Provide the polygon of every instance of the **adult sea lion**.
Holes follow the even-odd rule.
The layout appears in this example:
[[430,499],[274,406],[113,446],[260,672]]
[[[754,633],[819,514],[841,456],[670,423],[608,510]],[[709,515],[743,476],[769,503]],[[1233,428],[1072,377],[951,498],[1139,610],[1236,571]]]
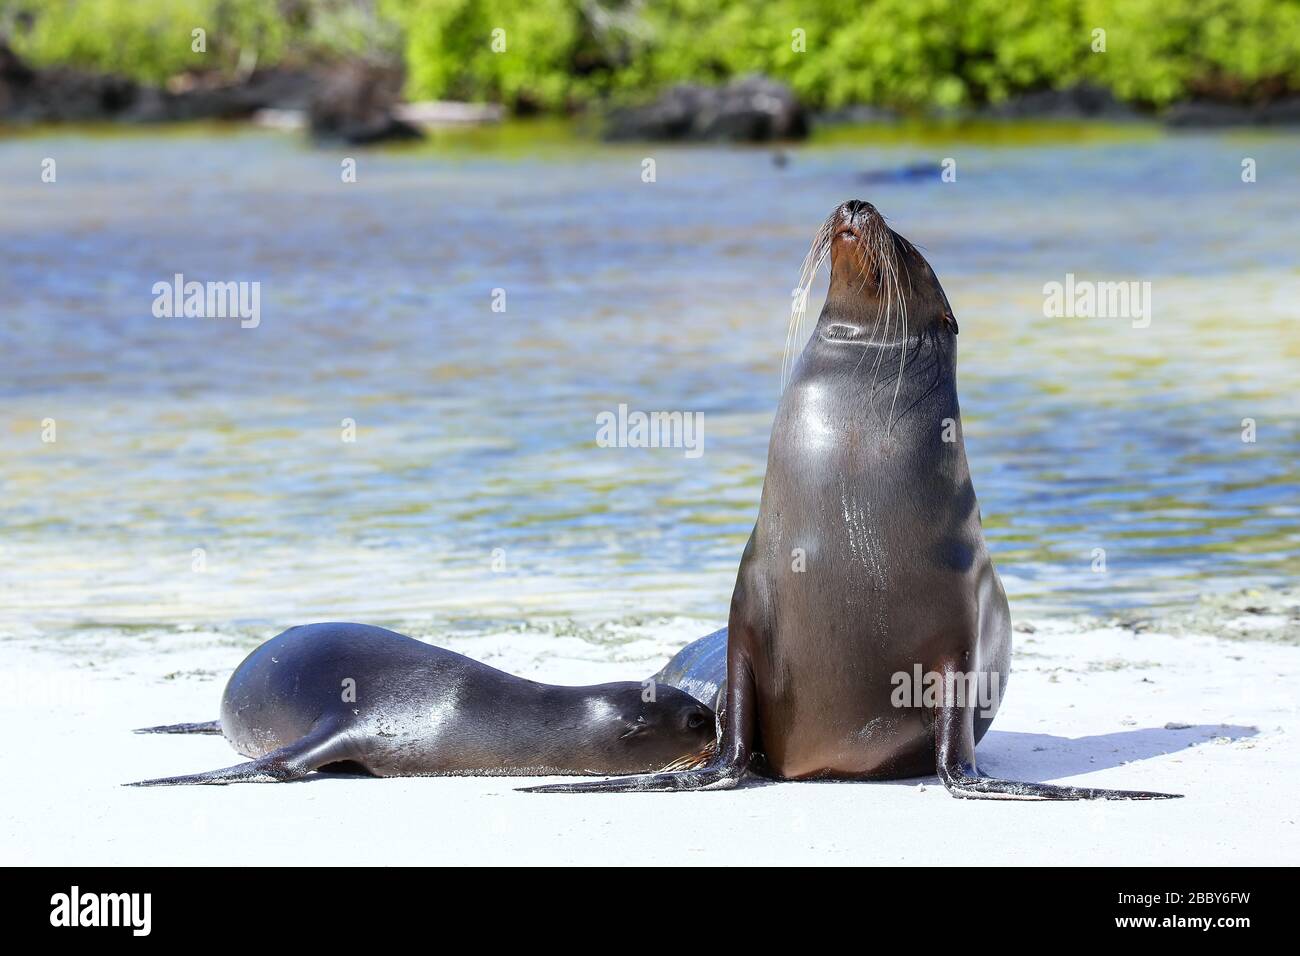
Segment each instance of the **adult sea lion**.
[[289,781],[321,768],[358,770],[378,776],[611,774],[647,772],[701,763],[716,738],[712,711],[672,686],[657,687],[651,695],[636,681],[580,687],[548,685],[516,677],[461,655],[381,628],[359,624],[324,623],[293,627],[259,646],[238,666],[224,690],[220,721],[144,728],[143,733],[221,733],[250,762],[197,774],[141,781],[136,786]]
[[664,685],[683,691],[716,711],[725,701],[724,696],[727,668],[727,639],[728,629],[724,627],[689,644],[681,650],[650,679],[658,686]]
[[[912,243],[888,227],[872,204],[854,200],[838,206],[821,227],[804,266],[803,290],[828,255],[832,269],[826,303],[777,406],[758,520],[741,559],[729,614],[723,736],[709,764],[686,772],[550,785],[531,790],[569,792],[722,789],[734,788],[758,755],[757,770],[780,779],[891,779],[935,773],[955,797],[1014,799],[1151,799],[1168,794],[1091,789],[989,779],[976,771],[975,747],[991,722],[1010,670],[1011,628],[1007,601],[987,550],[962,441],[955,369],[957,321],[934,272]],[[940,691],[899,695],[899,675]],[[802,317],[796,302],[792,339]]]

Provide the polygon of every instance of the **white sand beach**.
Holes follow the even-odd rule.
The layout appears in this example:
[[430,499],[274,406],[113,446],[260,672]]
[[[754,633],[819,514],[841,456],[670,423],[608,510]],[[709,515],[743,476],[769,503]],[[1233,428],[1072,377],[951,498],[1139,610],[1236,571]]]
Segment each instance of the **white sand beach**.
[[[1019,622],[1013,678],[993,729],[978,749],[982,771],[1007,778],[1179,792],[1185,799],[1154,802],[1034,803],[954,800],[934,778],[872,784],[751,782],[733,793],[533,795],[514,792],[527,780],[500,778],[377,779],[319,776],[294,784],[138,789],[121,787],[125,781],[229,765],[240,760],[220,737],[133,736],[133,726],[215,717],[224,680],[248,646],[200,628],[157,647],[50,649],[14,639],[4,642],[3,742],[10,770],[0,784],[0,859],[9,864],[652,864],[1175,864],[1295,864],[1300,858],[1300,726],[1295,599],[1264,609],[1223,608],[1166,625],[1055,619]],[[644,676],[712,622],[672,618],[629,629],[615,654],[578,636],[551,635],[540,658],[538,636],[504,632],[440,642],[519,674],[550,682],[585,683]]]

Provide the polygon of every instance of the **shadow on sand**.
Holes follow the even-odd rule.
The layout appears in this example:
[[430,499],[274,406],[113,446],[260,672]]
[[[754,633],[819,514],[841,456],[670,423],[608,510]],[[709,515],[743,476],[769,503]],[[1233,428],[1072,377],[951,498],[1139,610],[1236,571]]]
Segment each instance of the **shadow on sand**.
[[[1046,734],[990,731],[977,748],[977,761],[980,771],[987,775],[1030,782],[1044,782],[1124,765],[1140,760],[1171,754],[1221,738],[1234,741],[1255,736],[1260,731],[1255,727],[1222,724],[1218,725],[1195,725],[1182,728],[1145,728],[1077,738],[1069,738]],[[1079,785],[1088,785],[1081,781],[1073,781]]]
[[[981,774],[991,777],[1035,783],[1055,783],[1061,779],[1125,765],[1141,760],[1172,754],[1222,738],[1232,741],[1253,737],[1259,733],[1258,727],[1218,724],[1168,728],[1144,728],[1070,739],[1054,735],[990,730],[977,749],[977,765]],[[917,777],[891,780],[861,781],[861,785],[924,786],[942,787],[936,774]],[[743,788],[775,785],[783,782],[749,774],[741,784]],[[1070,785],[1083,786],[1099,785],[1085,780],[1071,780]],[[828,785],[842,785],[848,781],[803,781]]]
[[[1215,725],[1194,725],[1182,728],[1145,728],[1077,738],[1069,738],[1048,734],[990,731],[977,748],[977,763],[982,774],[998,778],[1031,782],[1054,782],[1060,779],[1125,765],[1140,760],[1171,754],[1221,738],[1233,741],[1249,738],[1260,733],[1256,727],[1219,724]],[[346,772],[343,765],[336,764],[307,777],[305,781],[375,779],[365,774]],[[862,781],[866,785],[942,786],[934,774],[921,777],[896,780]],[[751,773],[742,782],[741,789],[784,783]],[[803,781],[802,782],[841,785],[849,781]],[[1072,781],[1073,785],[1088,786],[1088,781]]]

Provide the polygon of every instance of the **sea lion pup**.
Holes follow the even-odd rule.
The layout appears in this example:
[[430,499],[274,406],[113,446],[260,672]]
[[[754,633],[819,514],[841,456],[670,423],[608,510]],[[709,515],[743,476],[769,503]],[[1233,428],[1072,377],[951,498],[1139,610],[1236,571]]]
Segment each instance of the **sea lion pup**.
[[[962,440],[955,371],[957,321],[934,272],[913,244],[887,226],[872,204],[854,200],[838,206],[820,229],[806,263],[800,287],[805,292],[820,263],[829,255],[832,270],[825,306],[783,392],[774,421],[758,519],[741,560],[729,613],[722,737],[717,753],[705,767],[683,772],[530,788],[555,792],[660,791],[734,788],[758,755],[755,769],[777,779],[895,779],[936,773],[955,797],[1013,799],[1151,799],[1167,794],[1088,789],[985,778],[976,771],[975,747],[991,722],[1009,673],[1012,631],[1006,597],[986,548]],[[802,304],[796,299],[790,339],[796,339]],[[716,654],[692,658],[707,671]]]
[[461,655],[378,627],[344,623],[321,623],[291,628],[258,647],[238,666],[224,690],[219,721],[145,728],[140,733],[221,733],[249,762],[203,773],[141,781],[131,786],[293,781],[321,768],[361,771],[377,776],[610,774],[648,772],[703,763],[716,738],[713,712],[684,693],[667,686],[650,691],[639,682],[621,682],[582,687],[547,685],[516,677]]

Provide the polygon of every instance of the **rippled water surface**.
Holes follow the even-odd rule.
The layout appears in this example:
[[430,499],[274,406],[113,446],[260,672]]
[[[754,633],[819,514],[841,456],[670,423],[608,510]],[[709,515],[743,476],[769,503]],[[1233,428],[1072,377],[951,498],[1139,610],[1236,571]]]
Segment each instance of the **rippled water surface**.
[[[839,136],[790,151],[783,166],[767,150],[610,148],[514,129],[358,156],[358,182],[340,182],[341,153],[311,149],[282,134],[197,130],[104,137],[73,131],[0,139],[0,518],[0,632],[52,636],[72,629],[281,624],[317,619],[503,621],[674,615],[724,621],[737,560],[757,511],[792,286],[813,228],[839,200],[867,197],[928,253],[961,322],[959,371],[967,449],[991,547],[1018,614],[1178,605],[1208,591],[1293,581],[1297,573],[1300,140],[1259,134],[1167,137],[1140,128],[1102,136],[1065,129],[1012,144],[975,136]],[[236,319],[154,318],[152,285],[180,272],[189,279],[261,282],[261,326],[242,330]],[[596,415],[618,406],[704,413],[704,451],[597,448]],[[1043,283],[1079,279],[1151,281],[1154,320],[1043,318]],[[862,174],[955,157],[958,180],[865,181]],[[40,183],[41,159],[56,159],[57,183]],[[1258,182],[1241,182],[1242,157],[1256,160]],[[641,181],[644,156],[656,159],[656,182]],[[342,441],[343,420],[356,421],[356,442]],[[1258,440],[1242,442],[1245,418],[1254,419]]]

